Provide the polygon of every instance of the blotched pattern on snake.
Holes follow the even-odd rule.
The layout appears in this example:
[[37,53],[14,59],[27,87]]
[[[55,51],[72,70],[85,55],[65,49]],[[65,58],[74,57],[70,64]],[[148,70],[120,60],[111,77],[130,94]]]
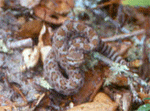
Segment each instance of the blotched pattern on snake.
[[[101,53],[102,53],[106,56],[115,61],[121,63],[125,62],[116,52],[112,50],[112,48],[107,45],[103,42],[101,40],[98,36],[96,32],[90,27],[82,23],[78,22],[66,21],[56,32],[53,37],[53,40],[52,49],[47,56],[44,62],[44,76],[48,81],[51,86],[58,92],[65,95],[71,95],[77,92],[83,86],[84,80],[84,73],[80,70],[80,66],[83,64],[84,60],[84,54],[94,50],[99,47]],[[62,69],[64,70],[62,72],[61,68]]]

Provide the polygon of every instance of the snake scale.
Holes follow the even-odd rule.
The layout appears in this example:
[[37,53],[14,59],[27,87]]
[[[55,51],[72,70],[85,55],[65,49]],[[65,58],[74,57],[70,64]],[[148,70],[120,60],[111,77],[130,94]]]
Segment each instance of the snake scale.
[[[98,48],[99,47],[101,53],[108,57],[114,61],[120,63],[124,63],[125,61],[119,56],[117,52],[116,52],[109,46],[100,39],[95,31],[90,27],[82,23],[73,21],[67,21],[60,27],[59,27],[55,34],[54,34],[52,43],[52,49],[48,54],[44,62],[44,76],[45,78],[54,89],[58,92],[65,95],[71,95],[77,93],[79,89],[83,86],[84,80],[84,73],[80,70],[80,66],[83,64],[84,60],[84,54],[92,51]],[[61,68],[62,69],[64,70],[62,72]]]

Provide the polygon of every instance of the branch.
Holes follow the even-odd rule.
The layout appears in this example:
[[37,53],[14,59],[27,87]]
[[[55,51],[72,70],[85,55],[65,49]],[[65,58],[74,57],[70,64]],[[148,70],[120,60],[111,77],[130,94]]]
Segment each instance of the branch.
[[117,35],[111,37],[105,38],[102,39],[102,41],[106,42],[110,42],[120,40],[127,39],[133,36],[137,36],[138,35],[146,33],[145,32],[145,30],[143,29],[139,30],[138,30],[130,33]]

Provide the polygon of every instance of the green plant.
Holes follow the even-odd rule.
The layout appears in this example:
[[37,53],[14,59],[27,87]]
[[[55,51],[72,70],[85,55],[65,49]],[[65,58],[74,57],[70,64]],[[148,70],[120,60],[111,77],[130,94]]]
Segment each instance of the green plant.
[[[139,111],[150,111],[150,104],[148,103],[143,105],[142,105],[136,110]],[[145,98],[142,100],[150,100],[150,98]]]

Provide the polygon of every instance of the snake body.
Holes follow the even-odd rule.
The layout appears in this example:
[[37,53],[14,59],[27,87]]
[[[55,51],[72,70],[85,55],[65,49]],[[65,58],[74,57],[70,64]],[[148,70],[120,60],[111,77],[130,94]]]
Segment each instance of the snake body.
[[118,54],[117,52],[113,51],[111,47],[107,45],[100,39],[95,31],[90,27],[80,22],[66,21],[56,32],[53,37],[53,40],[52,49],[47,56],[44,62],[44,76],[51,86],[58,92],[65,95],[71,95],[77,93],[79,89],[83,86],[84,80],[84,73],[80,70],[80,66],[83,64],[84,60],[84,54],[94,50],[98,48],[99,47],[100,48],[100,52],[102,53],[111,59],[117,62],[121,63],[125,62]]

